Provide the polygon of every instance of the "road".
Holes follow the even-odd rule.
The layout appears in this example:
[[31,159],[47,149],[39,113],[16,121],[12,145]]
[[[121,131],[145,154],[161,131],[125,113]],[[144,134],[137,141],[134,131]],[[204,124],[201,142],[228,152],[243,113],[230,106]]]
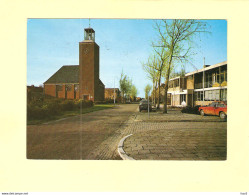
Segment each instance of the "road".
[[227,122],[222,121],[216,116],[207,116],[203,117],[199,115],[182,113],[178,110],[170,110],[166,115],[161,112],[152,112],[149,117],[146,111],[138,112],[138,104],[128,104],[124,105],[119,105],[114,108],[90,113],[57,121],[53,121],[47,124],[27,126],[27,159],[70,159],[101,160],[117,160],[121,159],[117,151],[118,144],[121,139],[126,136],[132,134],[124,143],[124,151],[131,157],[135,159],[168,160],[226,160],[227,156]]
[[117,144],[124,135],[122,131],[127,125],[129,119],[137,110],[138,104],[128,104],[126,105],[119,105],[113,108],[90,113],[57,121],[53,121],[47,124],[37,125],[31,125],[27,126],[27,159],[85,159],[89,160],[94,159],[121,159],[117,152]]

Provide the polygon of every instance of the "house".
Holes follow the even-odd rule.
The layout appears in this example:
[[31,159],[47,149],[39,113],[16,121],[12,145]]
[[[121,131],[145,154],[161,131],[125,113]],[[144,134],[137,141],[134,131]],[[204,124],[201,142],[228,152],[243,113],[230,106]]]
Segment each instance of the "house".
[[116,100],[120,98],[120,92],[119,88],[105,88],[105,99],[108,100],[113,100],[115,96],[115,100]]
[[104,101],[105,86],[99,78],[99,46],[95,42],[95,31],[91,28],[84,28],[84,41],[79,43],[79,65],[67,65],[63,66],[44,83],[44,91],[45,95],[47,95],[58,98],[71,99],[80,99],[96,101]]
[[[220,63],[212,65],[206,65],[201,69],[188,73],[183,76],[176,77],[169,80],[168,93],[168,101],[169,101],[168,105],[173,106],[188,106],[207,105],[216,100],[227,101],[227,61],[225,61]],[[163,90],[161,90],[161,94],[165,94]]]

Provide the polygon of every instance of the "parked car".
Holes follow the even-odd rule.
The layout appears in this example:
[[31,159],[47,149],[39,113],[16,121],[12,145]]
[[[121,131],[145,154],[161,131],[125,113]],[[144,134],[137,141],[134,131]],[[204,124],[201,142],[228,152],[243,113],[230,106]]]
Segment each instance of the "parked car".
[[[148,110],[148,100],[144,99],[140,101],[139,106],[139,112],[141,112],[143,110]],[[152,111],[152,105],[150,101],[149,104],[149,111]]]
[[215,115],[220,116],[221,119],[226,119],[227,115],[227,103],[223,101],[214,101],[216,102],[212,102],[210,105],[206,106],[203,106],[199,107],[199,111],[202,116],[207,115]]

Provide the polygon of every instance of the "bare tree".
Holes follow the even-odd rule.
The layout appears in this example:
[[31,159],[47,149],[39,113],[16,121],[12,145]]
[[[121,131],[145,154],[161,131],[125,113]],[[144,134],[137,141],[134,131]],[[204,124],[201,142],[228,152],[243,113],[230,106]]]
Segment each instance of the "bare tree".
[[172,64],[174,60],[178,60],[180,62],[184,62],[191,54],[191,48],[192,50],[191,44],[193,41],[194,36],[198,34],[203,32],[207,32],[206,29],[206,23],[198,20],[160,20],[162,21],[156,24],[156,29],[158,33],[159,37],[158,43],[154,43],[153,46],[155,48],[160,48],[165,51],[166,55],[162,55],[163,57],[162,59],[166,62],[165,77],[165,83],[164,102],[164,106],[163,113],[167,113],[167,97],[169,77],[174,67]]

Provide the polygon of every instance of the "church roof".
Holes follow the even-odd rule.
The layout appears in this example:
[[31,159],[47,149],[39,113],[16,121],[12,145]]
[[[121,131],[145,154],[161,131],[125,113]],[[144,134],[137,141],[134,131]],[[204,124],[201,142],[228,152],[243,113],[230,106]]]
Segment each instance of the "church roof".
[[[54,74],[45,82],[43,83],[46,84],[54,84],[71,83],[79,83],[79,65],[64,65]],[[104,85],[100,79],[99,80],[99,84],[103,86],[105,86]]]
[[65,83],[79,83],[79,65],[67,65],[63,66],[54,74],[45,82],[44,83],[44,84],[48,84]]

